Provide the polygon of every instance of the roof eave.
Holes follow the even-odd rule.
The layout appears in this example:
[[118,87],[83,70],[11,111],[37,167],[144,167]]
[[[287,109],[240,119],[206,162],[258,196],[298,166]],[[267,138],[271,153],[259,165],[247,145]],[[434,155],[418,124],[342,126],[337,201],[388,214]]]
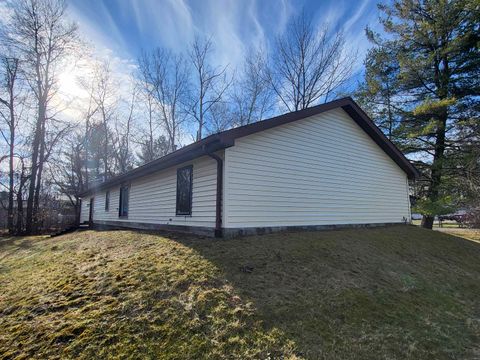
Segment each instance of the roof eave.
[[207,154],[229,147],[234,144],[227,139],[221,139],[217,134],[187,146],[165,156],[134,169],[124,174],[119,175],[86,190],[80,194],[80,197],[84,197],[99,191],[107,189],[113,186],[119,185],[130,182],[134,179],[151,174],[157,171],[165,169],[194,159]]
[[85,196],[134,179],[196,158],[211,152],[217,151],[234,145],[235,139],[315,115],[338,108],[342,108],[396,163],[407,175],[409,179],[415,179],[419,177],[419,172],[393,143],[384,135],[368,116],[355,102],[352,98],[347,97],[313,107],[289,113],[215,134],[180,149],[161,158],[141,166],[122,175],[117,176],[81,193],[80,198]]

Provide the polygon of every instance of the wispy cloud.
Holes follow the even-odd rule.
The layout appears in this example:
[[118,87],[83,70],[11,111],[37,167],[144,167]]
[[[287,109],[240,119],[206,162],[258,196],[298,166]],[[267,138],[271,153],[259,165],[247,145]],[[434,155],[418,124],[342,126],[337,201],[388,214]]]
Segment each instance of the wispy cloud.
[[103,19],[101,24],[93,20],[90,16],[90,12],[85,12],[84,9],[80,9],[73,4],[69,6],[69,12],[74,21],[78,23],[84,39],[96,47],[105,47],[114,50],[118,53],[124,52],[128,47],[120,30],[108,10],[103,3],[99,2],[99,6],[95,9],[91,9],[92,12],[99,12],[98,16]]
[[233,69],[242,61],[247,50],[254,48],[265,48],[275,36],[283,32],[287,23],[294,11],[294,7],[289,0],[281,0],[267,5],[263,2],[255,0],[238,1],[234,0],[206,0],[201,2],[181,0],[165,0],[161,2],[153,0],[136,1],[132,0],[115,3],[115,8],[107,8],[103,2],[76,1],[72,0],[72,13],[86,33],[86,37],[99,41],[122,56],[136,58],[141,50],[160,46],[168,48],[176,52],[186,52],[197,34],[211,39],[216,49],[211,59],[218,65],[228,65]]
[[8,22],[11,16],[12,12],[12,10],[7,6],[6,2],[0,2],[0,24]]
[[357,8],[351,18],[345,23],[344,28],[347,44],[354,44],[357,51],[357,59],[353,69],[356,74],[360,73],[363,69],[363,63],[368,50],[372,46],[371,42],[366,38],[365,29],[368,26],[380,31],[380,25],[378,21],[378,14],[376,11],[375,1],[369,0],[363,0]]
[[362,0],[354,3],[346,0],[318,1],[306,0],[297,1],[291,0],[266,1],[252,0],[206,0],[200,1],[178,0],[124,0],[115,3],[89,0],[70,0],[72,14],[79,23],[82,31],[98,47],[103,47],[112,51],[116,56],[133,61],[137,58],[142,49],[148,50],[157,46],[168,48],[176,52],[187,52],[195,36],[200,35],[212,39],[215,49],[212,60],[216,66],[229,65],[229,69],[234,69],[240,65],[248,51],[253,48],[269,48],[277,36],[285,31],[288,21],[302,10],[312,15],[316,24],[320,27],[328,25],[331,31],[343,30],[349,50],[359,49],[354,71],[361,69],[365,53],[370,46],[364,34],[364,29],[367,24],[375,26],[376,21],[375,0]]
[[359,22],[363,23],[365,19],[366,12],[369,10],[368,5],[373,1],[371,0],[364,0],[358,3],[360,4],[355,10],[355,11],[345,23],[343,26],[344,30],[347,32],[351,31],[353,27],[353,29],[357,29],[359,24],[358,25]]
[[365,34],[365,29],[367,25],[376,27],[378,22],[377,19],[376,5],[376,0],[364,0],[356,2],[338,0],[333,2],[325,3],[324,6],[319,8],[315,14],[316,21],[319,27],[328,26],[329,30],[333,32],[338,31],[343,31],[347,52],[356,52],[355,61],[353,65],[353,77],[357,77],[359,73],[363,68],[363,62],[366,54],[371,45]]
[[121,8],[134,13],[135,19],[135,24],[140,36],[144,37],[149,40],[152,47],[161,45],[176,51],[181,51],[184,45],[191,42],[193,38],[194,26],[192,19],[191,9],[185,1],[181,0],[168,0],[160,2],[153,0],[147,0],[145,1],[122,1],[120,4]]

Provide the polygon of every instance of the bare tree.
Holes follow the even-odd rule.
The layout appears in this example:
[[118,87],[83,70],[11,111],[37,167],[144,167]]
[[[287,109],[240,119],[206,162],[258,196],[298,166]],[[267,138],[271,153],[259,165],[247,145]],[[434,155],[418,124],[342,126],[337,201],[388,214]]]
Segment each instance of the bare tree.
[[117,111],[119,99],[116,89],[117,85],[114,81],[109,62],[104,62],[96,64],[93,74],[91,95],[96,111],[96,115],[92,121],[96,118],[102,131],[101,147],[102,147],[100,156],[102,160],[103,170],[102,180],[105,181],[114,174],[113,170],[111,166],[111,159],[113,144],[112,145],[111,131],[110,127],[112,123],[117,115]]
[[84,166],[85,161],[84,156],[86,155],[85,148],[86,140],[85,142],[84,134],[80,133],[67,138],[64,142],[64,148],[60,153],[56,160],[50,168],[50,177],[53,183],[57,188],[58,192],[65,196],[69,201],[75,212],[75,223],[78,225],[80,218],[80,193],[87,188],[86,181],[86,172]]
[[137,81],[138,95],[138,104],[137,109],[141,109],[138,115],[139,120],[134,123],[135,131],[132,137],[132,141],[140,147],[136,154],[138,159],[137,162],[140,166],[167,154],[172,150],[171,143],[165,136],[160,133],[163,128],[162,123],[157,121],[159,117],[158,114],[159,109],[156,105],[156,99],[152,85],[141,78]]
[[6,125],[7,128],[5,132],[0,126],[0,133],[8,146],[9,172],[9,181],[8,190],[9,196],[8,201],[7,222],[9,231],[11,234],[15,232],[14,223],[14,165],[16,138],[16,131],[18,127],[18,121],[16,111],[16,107],[20,94],[17,83],[19,71],[19,59],[5,57],[1,59],[1,73],[3,77],[1,85],[0,100],[0,118]]
[[[177,146],[177,138],[179,134],[181,124],[185,118],[185,112],[183,107],[187,93],[188,79],[188,74],[185,59],[180,55],[174,55],[169,51],[159,48],[150,53],[143,53],[139,60],[140,77],[143,84],[142,89],[146,92],[152,111],[149,115],[153,115],[154,106],[158,112],[160,121],[168,137],[170,151],[175,151]],[[149,143],[153,144],[153,140]]]
[[18,156],[20,167],[18,186],[16,190],[17,214],[17,221],[15,225],[16,229],[16,234],[22,234],[24,227],[23,221],[24,223],[24,205],[23,207],[24,199],[24,191],[26,184],[29,179],[29,175],[27,174],[27,170],[25,164],[25,158],[21,156]]
[[309,107],[322,101],[326,102],[331,95],[348,80],[351,74],[353,61],[353,54],[347,54],[345,50],[343,33],[339,32],[331,36],[326,26],[318,31],[308,17],[303,13],[292,20],[284,34],[277,39],[271,67],[268,73],[268,79],[272,87],[282,104],[290,111],[295,111]]
[[133,136],[133,141],[139,145],[140,145],[139,161],[140,165],[151,161],[163,155],[156,152],[155,141],[159,126],[156,121],[155,114],[156,110],[155,105],[155,99],[153,94],[152,85],[141,80],[138,83],[139,92],[138,96],[139,100],[139,106],[145,111],[142,111],[144,121],[137,122],[137,136]]
[[189,109],[190,114],[198,125],[196,137],[197,141],[201,139],[203,134],[203,130],[206,122],[207,115],[211,109],[215,104],[219,103],[232,82],[233,78],[228,81],[226,71],[227,67],[219,68],[214,68],[210,65],[209,60],[210,53],[213,51],[211,40],[202,40],[197,37],[193,43],[189,55],[194,68],[193,85],[193,89],[190,102]]
[[15,49],[25,65],[24,70],[26,78],[36,99],[37,113],[32,144],[31,169],[27,206],[26,227],[27,233],[33,232],[36,220],[35,206],[34,202],[38,197],[38,193],[42,179],[43,165],[45,158],[45,138],[50,100],[54,96],[58,68],[66,56],[71,50],[76,38],[77,28],[76,24],[66,21],[66,3],[62,0],[21,0],[9,3],[13,11],[13,17],[10,28],[6,31],[8,45]]
[[131,133],[134,117],[134,110],[137,97],[137,90],[134,86],[132,89],[131,98],[128,104],[128,109],[125,115],[125,122],[120,121],[120,119],[116,119],[114,127],[116,138],[113,145],[116,162],[116,169],[122,174],[133,168],[133,155],[130,144]]
[[208,134],[218,133],[219,132],[224,131],[230,128],[234,125],[234,114],[231,108],[227,102],[218,102],[213,104],[210,110],[210,120],[208,124],[206,124],[205,128]]
[[[105,138],[112,139],[110,129],[108,135],[105,135],[105,127],[100,121],[92,121],[88,130],[83,138],[85,149],[85,155],[83,159],[85,172],[85,177],[89,179],[88,187],[103,181],[104,177],[104,171],[105,169],[104,164]],[[112,159],[114,152],[110,143],[108,147],[108,160]]]
[[89,166],[90,152],[89,141],[90,135],[92,128],[92,119],[96,114],[98,110],[98,105],[94,98],[95,92],[94,92],[96,84],[95,81],[95,77],[92,78],[82,78],[78,79],[80,85],[87,91],[88,95],[88,104],[82,115],[82,122],[84,122],[84,130],[83,134],[80,138],[83,142],[82,147],[84,151],[84,157],[82,163],[83,167],[84,179],[84,187],[88,189],[90,181]]
[[233,108],[233,119],[234,125],[239,126],[244,125],[261,120],[268,111],[272,110],[274,99],[274,94],[267,79],[267,67],[265,55],[262,51],[258,51],[247,54],[239,79],[231,97],[231,104]]

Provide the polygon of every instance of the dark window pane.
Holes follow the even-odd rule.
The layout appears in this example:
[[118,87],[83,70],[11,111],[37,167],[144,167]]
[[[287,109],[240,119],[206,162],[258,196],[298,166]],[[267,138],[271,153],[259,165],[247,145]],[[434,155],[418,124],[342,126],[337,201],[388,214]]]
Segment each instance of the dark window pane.
[[120,189],[119,213],[119,217],[124,217],[128,216],[129,195],[129,186],[122,186]]
[[109,205],[110,195],[110,191],[107,191],[105,197],[105,211],[109,211]]
[[177,170],[177,188],[176,215],[191,215],[192,211],[192,170],[193,170],[192,166],[187,166]]

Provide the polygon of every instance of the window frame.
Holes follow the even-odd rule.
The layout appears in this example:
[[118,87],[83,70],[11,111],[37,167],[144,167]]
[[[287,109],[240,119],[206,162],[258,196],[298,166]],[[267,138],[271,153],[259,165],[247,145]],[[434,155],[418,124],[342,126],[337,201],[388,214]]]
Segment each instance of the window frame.
[[[193,165],[188,165],[180,168],[177,168],[176,191],[176,216],[192,216],[193,200]],[[180,191],[179,182],[180,179],[179,174],[182,171],[186,170],[188,169],[190,173],[189,180],[190,185],[189,192],[189,210],[187,211],[181,211],[179,208],[180,203],[179,205],[180,200],[179,195]]]
[[[121,218],[128,218],[129,212],[129,208],[130,188],[130,184],[124,184],[120,186],[119,197],[119,208],[118,217]],[[123,189],[127,189],[127,208],[126,213],[127,214],[123,213],[123,206],[122,202],[124,201],[123,197],[124,193]]]
[[109,212],[110,202],[110,190],[107,190],[105,194],[105,212]]

